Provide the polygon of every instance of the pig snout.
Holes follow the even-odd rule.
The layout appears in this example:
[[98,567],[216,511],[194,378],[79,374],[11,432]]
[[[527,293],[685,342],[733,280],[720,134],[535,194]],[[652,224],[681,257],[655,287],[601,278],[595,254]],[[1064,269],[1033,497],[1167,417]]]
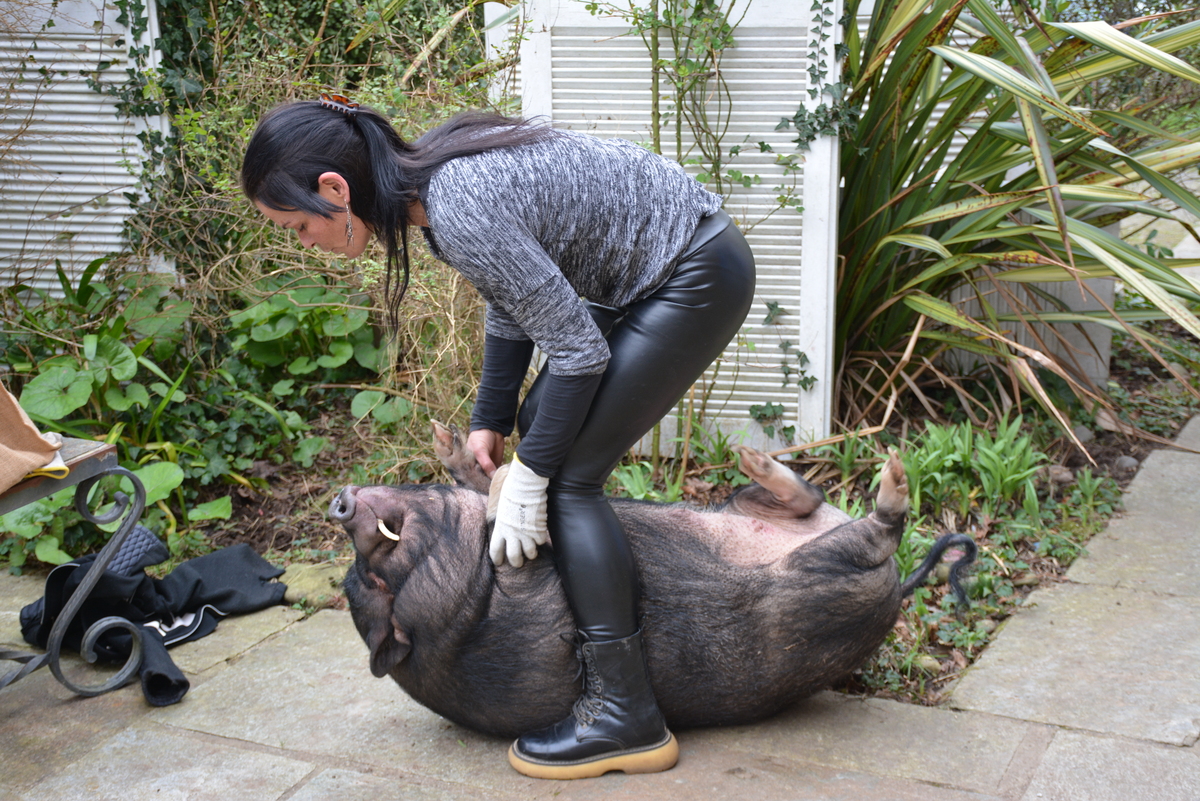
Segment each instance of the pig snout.
[[329,515],[332,520],[342,525],[350,536],[359,552],[366,554],[370,553],[385,540],[400,542],[399,528],[395,520],[391,522],[392,528],[371,502],[379,503],[378,493],[369,488],[365,491],[358,486],[347,486],[334,499],[330,504]]
[[337,495],[331,503],[329,511],[330,518],[337,523],[346,524],[353,518],[357,507],[357,497],[358,487],[352,486],[347,486]]

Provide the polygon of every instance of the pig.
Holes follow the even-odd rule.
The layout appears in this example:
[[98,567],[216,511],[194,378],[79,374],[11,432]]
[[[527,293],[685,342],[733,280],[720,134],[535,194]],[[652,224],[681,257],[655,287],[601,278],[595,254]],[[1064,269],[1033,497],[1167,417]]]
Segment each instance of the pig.
[[[630,538],[639,575],[641,620],[649,673],[661,710],[672,729],[748,723],[770,716],[851,674],[881,644],[897,620],[902,597],[924,580],[945,549],[958,544],[968,549],[953,573],[974,557],[972,540],[957,534],[942,538],[916,573],[902,585],[893,555],[900,542],[909,501],[903,462],[893,453],[882,466],[875,510],[859,520],[824,502],[824,493],[775,459],[748,447],[738,447],[741,469],[754,481],[716,508],[610,499]],[[347,530],[357,555],[343,583],[354,623],[369,649],[369,666],[375,677],[391,676],[413,699],[456,724],[506,738],[548,726],[567,716],[582,689],[574,625],[552,556],[552,541],[521,567],[494,566],[489,556],[488,480],[455,428],[435,425],[435,451],[458,483],[344,488],[332,502],[329,516]]]

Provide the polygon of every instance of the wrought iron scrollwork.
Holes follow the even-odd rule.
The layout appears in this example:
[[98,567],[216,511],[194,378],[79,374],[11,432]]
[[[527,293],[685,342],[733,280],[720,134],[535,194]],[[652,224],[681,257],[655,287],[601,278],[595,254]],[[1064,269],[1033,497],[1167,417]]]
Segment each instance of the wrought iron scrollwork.
[[[94,647],[99,637],[109,629],[122,628],[129,632],[131,639],[131,651],[122,667],[105,681],[97,685],[79,685],[65,675],[60,666],[61,646],[68,627],[140,518],[145,505],[146,496],[144,487],[136,476],[125,468],[116,467],[81,482],[76,490],[75,509],[87,520],[100,526],[121,520],[118,530],[92,563],[80,585],[65,605],[52,627],[44,656],[56,678],[71,691],[83,696],[96,696],[125,685],[141,668],[143,648],[141,627],[121,617],[106,617],[91,625],[84,635],[80,650],[84,659],[93,664],[97,658]],[[115,492],[113,509],[102,515],[95,514],[88,508],[88,497],[93,486],[106,475],[116,475],[128,478],[134,489],[133,501],[123,492]]]

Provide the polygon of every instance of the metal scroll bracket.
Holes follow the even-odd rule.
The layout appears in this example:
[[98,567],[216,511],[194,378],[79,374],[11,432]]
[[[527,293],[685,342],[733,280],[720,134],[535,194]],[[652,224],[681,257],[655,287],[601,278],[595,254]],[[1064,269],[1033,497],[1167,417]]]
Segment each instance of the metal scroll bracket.
[[[30,654],[0,650],[0,658],[22,663],[22,667],[0,677],[0,688],[12,683],[47,664],[59,682],[78,695],[96,696],[124,686],[140,670],[143,652],[141,627],[121,617],[110,616],[93,623],[84,634],[80,648],[82,657],[90,663],[96,662],[95,644],[100,636],[111,629],[122,628],[131,635],[131,651],[125,662],[117,672],[98,685],[80,685],[64,674],[60,663],[61,649],[66,631],[124,542],[132,532],[145,506],[146,495],[143,485],[133,473],[121,467],[111,467],[82,479],[78,484],[75,496],[75,509],[87,520],[99,526],[121,521],[117,531],[89,567],[84,578],[65,605],[52,626],[45,654]],[[123,492],[114,493],[114,506],[104,515],[93,514],[88,505],[88,498],[93,485],[107,475],[119,475],[129,480],[135,493],[132,500]]]

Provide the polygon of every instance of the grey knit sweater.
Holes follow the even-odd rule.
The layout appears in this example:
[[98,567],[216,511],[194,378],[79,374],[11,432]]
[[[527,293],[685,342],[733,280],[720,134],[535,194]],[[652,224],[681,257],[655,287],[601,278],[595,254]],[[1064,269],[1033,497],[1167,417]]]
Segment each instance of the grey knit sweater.
[[677,164],[630,142],[563,131],[542,141],[452,160],[437,170],[421,197],[430,226],[425,235],[435,255],[463,274],[488,302],[486,332],[509,341],[532,339],[547,356],[551,374],[569,377],[603,373],[609,356],[607,345],[579,298],[618,308],[648,296],[667,279],[702,217],[718,211],[722,199],[704,189]]

